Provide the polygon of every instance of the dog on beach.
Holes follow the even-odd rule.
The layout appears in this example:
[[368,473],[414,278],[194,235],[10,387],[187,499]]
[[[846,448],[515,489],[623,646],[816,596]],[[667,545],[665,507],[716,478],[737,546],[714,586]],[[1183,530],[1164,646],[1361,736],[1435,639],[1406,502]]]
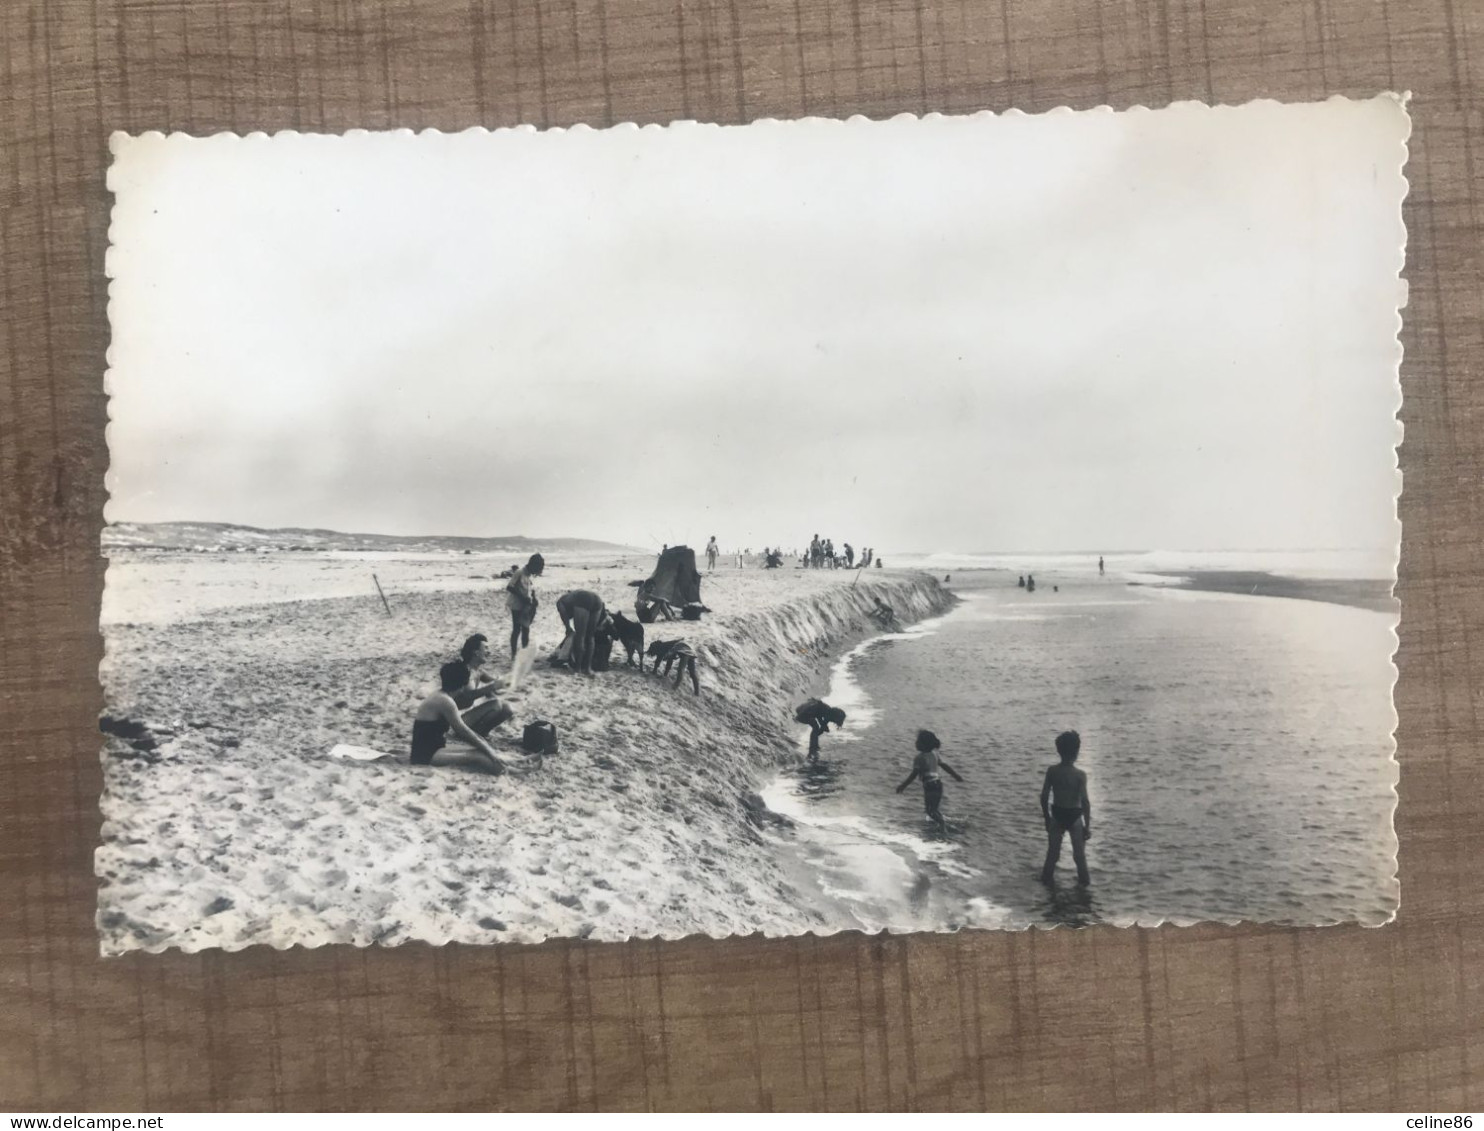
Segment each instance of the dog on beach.
[[631,667],[637,654],[641,673],[644,669],[644,628],[642,624],[628,618],[621,612],[611,613],[611,628],[626,651],[626,664]]
[[650,669],[655,672],[660,672],[659,664],[664,663],[662,677],[669,677],[672,665],[679,664],[673,685],[678,688],[682,678],[688,671],[692,683],[694,694],[699,695],[699,683],[695,653],[682,638],[673,641],[655,640],[650,644],[647,654],[654,659]]

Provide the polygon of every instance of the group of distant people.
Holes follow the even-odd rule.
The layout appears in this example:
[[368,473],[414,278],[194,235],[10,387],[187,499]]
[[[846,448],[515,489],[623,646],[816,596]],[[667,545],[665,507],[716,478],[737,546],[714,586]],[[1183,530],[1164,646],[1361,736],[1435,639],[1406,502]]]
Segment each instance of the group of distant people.
[[[876,559],[874,549],[867,547],[858,551],[847,542],[837,551],[831,539],[823,538],[816,534],[801,555],[797,550],[785,551],[781,546],[776,548],[765,546],[759,556],[764,569],[782,568],[786,557],[799,560],[805,568],[837,568],[842,569],[879,567],[883,564]],[[704,551],[708,572],[713,572],[722,556],[715,535],[709,539]],[[732,561],[736,568],[743,568],[754,556],[750,547],[730,554]]]
[[[848,569],[857,567],[856,551],[848,542],[844,543],[841,550],[837,552],[833,541],[827,537],[822,539],[816,532],[812,537],[802,563],[807,568],[841,568]],[[859,568],[869,567],[874,559],[874,551],[870,548],[863,548],[860,553]]]
[[[1042,883],[1052,884],[1065,839],[1069,836],[1079,885],[1091,883],[1084,847],[1091,835],[1091,809],[1087,774],[1075,766],[1082,743],[1077,731],[1065,731],[1054,739],[1059,762],[1046,768],[1038,801],[1049,842],[1041,874]],[[961,783],[965,779],[941,757],[941,740],[930,730],[920,729],[917,733],[911,773],[895,790],[900,794],[915,780],[921,780],[926,814],[942,832],[947,828],[941,809],[944,792],[942,773]],[[847,717],[844,710],[813,697],[796,709],[795,720],[810,727],[807,758],[812,763],[818,761],[821,737],[832,727],[842,729]]]
[[[1018,577],[1018,587],[1024,589],[1028,592],[1036,592],[1036,582],[1032,574],[1025,574]],[[1104,558],[1100,556],[1097,564],[1099,577],[1105,576],[1105,563]],[[1059,592],[1059,585],[1053,585],[1053,592]],[[945,581],[949,579],[945,576]]]

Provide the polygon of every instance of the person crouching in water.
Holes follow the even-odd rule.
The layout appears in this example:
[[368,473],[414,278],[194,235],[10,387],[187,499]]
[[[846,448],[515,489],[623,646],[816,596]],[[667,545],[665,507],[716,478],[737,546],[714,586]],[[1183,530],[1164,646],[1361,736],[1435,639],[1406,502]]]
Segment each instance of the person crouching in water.
[[963,782],[963,778],[936,753],[941,747],[941,742],[934,733],[926,730],[919,730],[916,739],[916,754],[912,771],[904,782],[896,788],[898,793],[903,792],[912,781],[920,777],[923,785],[925,809],[927,815],[938,827],[940,831],[946,831],[946,824],[940,809],[944,789],[939,770],[946,772],[956,781]]
[[1068,731],[1056,736],[1055,745],[1060,761],[1047,769],[1040,797],[1040,802],[1048,837],[1048,850],[1041,877],[1043,884],[1052,885],[1064,834],[1070,835],[1079,884],[1088,885],[1090,880],[1085,854],[1085,843],[1090,837],[1091,812],[1086,773],[1074,766],[1080,750],[1080,735],[1075,731]]
[[818,760],[821,736],[828,731],[830,724],[834,725],[837,730],[843,727],[846,717],[844,710],[834,707],[816,698],[811,698],[796,709],[795,717],[797,722],[810,726],[810,734],[808,750],[808,760],[814,762]]
[[526,565],[515,570],[507,584],[506,605],[511,615],[512,627],[510,642],[510,653],[513,661],[519,648],[528,646],[530,631],[538,606],[531,580],[544,572],[544,557],[538,552],[530,556]]
[[460,659],[442,665],[439,674],[441,689],[428,696],[418,707],[412,729],[410,760],[413,765],[432,765],[435,754],[445,746],[449,731],[469,745],[478,764],[489,772],[499,774],[509,769],[532,769],[540,766],[540,758],[508,762],[497,756],[485,739],[471,728],[459,711],[455,695],[469,686],[470,668]]
[[474,634],[466,640],[461,650],[461,659],[470,672],[465,687],[453,693],[454,700],[462,712],[462,720],[477,734],[485,738],[494,728],[514,717],[511,708],[499,699],[497,693],[505,685],[483,669],[490,660],[486,638],[483,634]]
[[571,638],[571,649],[568,662],[571,671],[592,676],[592,660],[596,634],[606,612],[604,602],[595,592],[584,590],[574,590],[565,594],[557,600],[556,607],[566,632]]

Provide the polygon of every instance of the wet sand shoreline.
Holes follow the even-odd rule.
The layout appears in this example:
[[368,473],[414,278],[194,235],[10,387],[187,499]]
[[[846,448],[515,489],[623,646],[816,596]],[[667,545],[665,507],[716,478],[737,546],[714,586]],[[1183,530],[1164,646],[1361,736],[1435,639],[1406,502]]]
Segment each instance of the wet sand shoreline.
[[[1261,571],[1201,571],[1160,572],[1158,576],[1179,580],[1178,588],[1187,591],[1210,592],[1309,600],[1394,613],[1399,610],[1399,603],[1393,595],[1393,582],[1382,579],[1341,579],[1292,577]],[[1143,582],[1129,582],[1133,585],[1158,586]]]

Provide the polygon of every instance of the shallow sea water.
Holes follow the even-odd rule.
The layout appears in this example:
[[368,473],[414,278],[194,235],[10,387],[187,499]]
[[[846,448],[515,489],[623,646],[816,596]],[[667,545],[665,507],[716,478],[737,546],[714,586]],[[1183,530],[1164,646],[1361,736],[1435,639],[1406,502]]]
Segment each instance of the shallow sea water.
[[[800,822],[799,841],[826,891],[852,904],[861,926],[899,929],[1063,923],[1246,920],[1288,923],[1385,922],[1396,910],[1392,672],[1394,615],[1311,601],[1146,589],[1092,574],[1039,577],[1034,595],[1017,588],[1014,574],[985,571],[954,575],[963,604],[942,619],[867,642],[836,666],[827,697],[850,712],[847,728],[824,739],[821,764],[787,772],[767,792],[769,803]],[[1037,800],[1045,768],[1056,760],[1053,739],[1061,729],[1079,730],[1093,807],[1090,890],[1076,888],[1068,841],[1053,891],[1037,881],[1046,843]],[[919,784],[893,792],[910,770],[917,728],[933,729],[943,742],[942,755],[966,780],[945,779],[946,837],[925,821]]]

